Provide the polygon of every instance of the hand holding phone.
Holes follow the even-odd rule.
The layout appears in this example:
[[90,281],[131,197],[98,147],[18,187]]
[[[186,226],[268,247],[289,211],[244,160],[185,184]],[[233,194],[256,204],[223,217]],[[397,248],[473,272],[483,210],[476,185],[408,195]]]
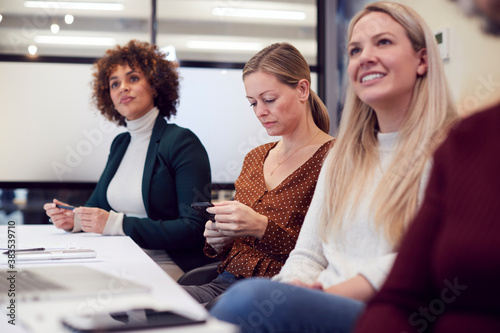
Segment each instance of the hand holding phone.
[[215,214],[211,214],[206,211],[207,208],[209,207],[213,207],[213,204],[209,202],[195,202],[191,204],[191,206],[192,208],[198,211],[208,220],[215,222]]
[[56,204],[56,207],[59,208],[69,210],[74,210],[75,207],[73,206],[68,206],[64,205]]

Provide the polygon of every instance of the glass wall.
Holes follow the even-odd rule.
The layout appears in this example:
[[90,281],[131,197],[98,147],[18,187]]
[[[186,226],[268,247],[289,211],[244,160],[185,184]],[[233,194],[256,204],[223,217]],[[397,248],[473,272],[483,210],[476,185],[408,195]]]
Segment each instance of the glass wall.
[[[42,208],[43,204],[55,197],[76,205],[83,204],[89,196],[101,170],[88,154],[62,178],[55,178],[51,162],[67,161],[67,155],[88,141],[87,134],[101,124],[90,101],[91,63],[116,44],[124,44],[133,39],[150,42],[154,39],[159,46],[180,61],[180,71],[183,77],[179,115],[171,120],[191,129],[203,140],[212,161],[213,180],[217,188],[228,190],[214,192],[211,200],[230,199],[233,194],[231,186],[238,174],[246,152],[256,145],[265,143],[265,132],[255,118],[246,100],[240,72],[243,63],[259,50],[272,43],[286,41],[296,46],[304,55],[311,66],[317,66],[317,6],[315,0],[283,0],[261,1],[230,0],[98,0],[32,1],[16,0],[0,0],[0,94],[6,110],[0,112],[0,128],[6,142],[30,140],[22,146],[44,153],[47,146],[53,147],[47,163],[27,151],[23,155],[31,158],[29,162],[13,161],[0,163],[0,225],[12,220],[22,223],[47,223],[47,218]],[[98,160],[103,166],[109,149],[109,142],[104,138],[92,147],[92,154],[101,154]],[[19,157],[18,153],[10,152],[18,146],[3,144],[0,149],[1,156]],[[217,121],[215,115],[222,110],[229,110],[230,114],[224,116],[225,122]],[[63,141],[43,146],[45,140],[65,137]],[[318,76],[313,72],[312,87],[317,91]],[[60,131],[61,124],[72,132],[66,135]],[[5,112],[13,108],[19,111],[14,114]],[[223,91],[227,94],[221,100],[219,93]],[[51,130],[47,124],[60,127]],[[93,171],[94,175],[87,177],[87,171]],[[219,142],[226,142],[222,150]]]
[[288,41],[297,47],[304,55],[311,65],[315,65],[317,49],[316,36],[316,4],[315,0],[275,1],[251,1],[237,0],[215,1],[177,0],[158,0],[158,27],[157,44],[164,46],[171,45],[175,47],[178,58],[182,60],[201,61],[246,62],[251,56],[264,47],[275,42]]
[[[304,54],[311,65],[316,65],[316,0],[292,0],[256,1],[234,0],[219,1],[207,0],[156,0],[157,29],[156,42],[161,47],[170,47],[171,54],[175,53],[179,60],[225,62],[243,63],[258,50],[271,43],[285,41],[293,43]],[[132,39],[152,41],[152,1],[137,0],[79,1],[40,1],[2,0],[0,6],[0,54],[42,56],[83,57],[100,57],[104,51],[116,44],[123,44]]]
[[122,44],[133,38],[148,41],[150,37],[149,31],[151,12],[151,5],[149,1],[132,0],[87,3],[82,1],[36,1],[2,0],[0,7],[2,18],[0,22],[0,53],[23,55],[27,54],[49,56],[90,57],[100,57],[104,51],[116,44]]

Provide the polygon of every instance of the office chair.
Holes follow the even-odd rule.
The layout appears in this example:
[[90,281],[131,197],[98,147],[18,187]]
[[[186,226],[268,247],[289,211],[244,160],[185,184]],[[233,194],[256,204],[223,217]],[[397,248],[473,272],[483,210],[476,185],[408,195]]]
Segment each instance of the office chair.
[[177,281],[179,285],[202,285],[210,282],[215,279],[218,275],[217,268],[221,261],[215,262],[196,268],[185,273],[180,277]]

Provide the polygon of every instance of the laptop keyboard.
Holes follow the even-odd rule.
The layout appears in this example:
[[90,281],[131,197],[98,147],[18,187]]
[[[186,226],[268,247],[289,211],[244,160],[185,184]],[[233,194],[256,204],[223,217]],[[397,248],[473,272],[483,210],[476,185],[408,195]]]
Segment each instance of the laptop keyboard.
[[12,276],[10,275],[15,275],[15,280],[14,285],[16,290],[20,292],[39,291],[64,290],[65,288],[58,285],[41,277],[34,273],[27,271],[18,271],[15,273],[9,273],[6,271],[0,271],[0,291],[5,295],[9,290],[11,285],[11,281],[7,280]]

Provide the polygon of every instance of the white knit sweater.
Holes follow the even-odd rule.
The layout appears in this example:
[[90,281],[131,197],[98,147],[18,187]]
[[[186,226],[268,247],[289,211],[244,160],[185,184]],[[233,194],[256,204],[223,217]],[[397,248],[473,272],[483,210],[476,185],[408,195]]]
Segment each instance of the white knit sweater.
[[[324,167],[318,178],[318,183],[295,248],[291,253],[280,273],[272,279],[284,282],[297,279],[305,283],[320,282],[324,289],[361,274],[378,290],[384,281],[391,268],[396,255],[395,249],[387,241],[382,231],[374,226],[374,213],[370,207],[375,190],[385,172],[393,160],[398,141],[398,133],[378,133],[380,163],[382,168],[376,170],[372,182],[365,184],[364,196],[360,199],[358,206],[349,208],[342,222],[342,228],[339,235],[329,235],[326,242],[322,240],[322,230],[319,216],[325,193],[325,180]],[[432,164],[428,162],[423,174],[419,193],[419,203],[421,202]]]

